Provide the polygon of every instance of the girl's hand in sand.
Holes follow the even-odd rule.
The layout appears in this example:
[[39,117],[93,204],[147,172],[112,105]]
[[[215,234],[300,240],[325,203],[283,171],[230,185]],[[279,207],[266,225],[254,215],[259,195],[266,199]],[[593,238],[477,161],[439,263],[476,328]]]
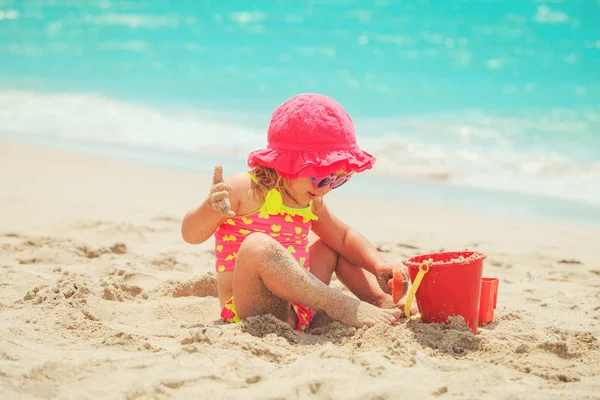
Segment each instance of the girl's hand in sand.
[[212,209],[228,217],[234,217],[235,213],[231,210],[230,206],[229,193],[232,189],[230,185],[226,184],[223,179],[222,167],[218,165],[214,168],[213,183],[209,193],[209,202]]
[[[402,264],[384,262],[376,266],[377,275],[380,286],[386,294],[390,295],[379,304],[379,307],[384,308],[396,308],[401,310],[403,314],[406,297],[410,280],[407,267]],[[398,271],[401,279],[401,289],[396,288],[395,297],[392,288],[394,285],[398,286],[398,282],[393,282],[394,278],[393,270],[395,269]],[[416,302],[413,302],[411,306],[410,315],[416,315],[419,311]]]
[[394,269],[400,272],[402,276],[402,288],[400,298],[404,297],[408,290],[409,279],[408,270],[406,266],[402,264],[385,262],[386,263],[381,263],[376,266],[376,274],[380,286],[383,291],[388,294],[393,294],[392,291],[390,282],[394,279]]

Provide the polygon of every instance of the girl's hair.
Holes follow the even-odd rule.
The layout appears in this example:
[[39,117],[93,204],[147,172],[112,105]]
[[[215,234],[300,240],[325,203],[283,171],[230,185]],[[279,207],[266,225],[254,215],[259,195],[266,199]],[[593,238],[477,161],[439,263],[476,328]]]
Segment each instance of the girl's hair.
[[[268,191],[274,188],[278,190],[282,195],[289,194],[286,180],[280,176],[278,172],[275,169],[259,165],[251,169],[250,173],[256,178],[257,183],[251,186],[250,193],[251,197],[255,198],[263,202]],[[317,212],[322,206],[322,198],[318,198],[313,203],[313,212]]]
[[287,192],[287,181],[279,175],[275,169],[262,166],[257,166],[250,171],[257,181],[256,185],[252,185],[251,192],[251,196],[261,200],[264,200],[268,191],[274,188],[283,194]]

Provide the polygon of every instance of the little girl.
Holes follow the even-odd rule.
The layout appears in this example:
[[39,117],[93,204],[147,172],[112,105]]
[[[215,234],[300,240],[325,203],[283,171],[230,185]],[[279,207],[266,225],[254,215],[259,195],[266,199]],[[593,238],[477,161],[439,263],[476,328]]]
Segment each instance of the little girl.
[[[340,104],[328,97],[316,94],[302,94],[289,99],[274,111],[268,128],[268,148],[251,152],[248,156],[249,173],[239,173],[223,180],[221,166],[216,167],[209,195],[200,206],[186,213],[182,225],[182,235],[185,241],[192,244],[202,243],[215,234],[215,256],[219,297],[222,309],[221,317],[228,322],[237,322],[246,317],[270,313],[300,331],[307,329],[316,311],[321,311],[344,324],[357,327],[394,322],[403,314],[398,308],[380,308],[393,306],[391,296],[380,288],[381,277],[390,276],[393,265],[386,262],[374,246],[359,233],[344,223],[331,212],[323,201],[325,194],[349,181],[353,174],[372,168],[375,158],[358,147],[352,120]],[[338,278],[357,298],[345,294],[328,286],[334,272]]]

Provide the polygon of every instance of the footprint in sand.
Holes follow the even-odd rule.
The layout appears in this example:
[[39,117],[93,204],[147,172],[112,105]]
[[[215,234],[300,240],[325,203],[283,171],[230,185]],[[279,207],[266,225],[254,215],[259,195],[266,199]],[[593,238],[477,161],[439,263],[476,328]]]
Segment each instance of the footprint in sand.
[[147,337],[123,332],[117,332],[117,333],[107,336],[101,342],[97,344],[97,347],[103,347],[107,346],[114,347],[118,347],[125,350],[138,351],[146,351],[157,352],[163,349],[159,346],[154,346],[149,342]]
[[183,271],[187,270],[187,265],[179,262],[175,256],[163,254],[152,260],[151,264],[159,270],[167,271],[178,270]]
[[105,300],[122,302],[128,300],[132,300],[141,294],[144,299],[148,299],[148,294],[144,292],[143,287],[148,287],[155,278],[150,276],[133,272],[129,272],[123,269],[115,268],[109,272],[109,277],[100,279],[100,284],[103,288],[103,292],[102,296]]
[[126,244],[119,242],[107,247],[100,247],[95,249],[87,246],[80,246],[79,249],[84,256],[88,258],[96,258],[104,254],[110,253],[115,254],[123,254],[127,253],[127,248]]
[[[143,289],[138,286],[134,285],[129,285],[125,283],[119,282],[115,282],[110,285],[104,286],[102,297],[103,299],[111,301],[117,301],[122,302],[133,299],[139,295],[143,293]],[[147,295],[143,297],[147,299]]]
[[204,327],[197,330],[194,330],[190,332],[189,336],[181,340],[179,344],[186,345],[196,343],[205,343],[212,344],[216,343],[219,338],[223,335],[223,331],[218,327]]
[[559,341],[553,342],[547,341],[537,345],[536,348],[544,350],[550,352],[556,355],[561,358],[566,359],[580,357],[580,354],[576,353],[571,353],[566,342],[557,342]]
[[168,281],[158,286],[154,291],[160,296],[181,297],[195,296],[200,297],[218,297],[217,282],[215,273],[208,273],[198,278],[185,281]]
[[[207,268],[214,267],[213,261],[212,257],[208,257],[193,252],[179,251],[166,251],[168,252],[163,252],[157,255],[152,259],[151,264],[156,270],[165,271],[179,271],[191,273],[194,268],[200,266],[206,266]],[[212,254],[213,250],[204,252]]]
[[600,344],[595,336],[591,332],[583,331],[577,331],[573,332],[561,331],[559,340],[551,341],[545,341],[535,346],[538,348],[554,354],[563,359],[575,359],[583,357],[591,351],[596,351],[600,349]]
[[43,237],[34,237],[20,236],[23,240],[19,243],[6,244],[3,246],[4,250],[14,253],[18,253],[16,258],[20,264],[64,264],[66,265],[74,263],[77,258],[96,258],[108,253],[118,255],[127,253],[127,247],[125,243],[118,242],[108,246],[95,248],[86,244],[76,242],[70,239]]

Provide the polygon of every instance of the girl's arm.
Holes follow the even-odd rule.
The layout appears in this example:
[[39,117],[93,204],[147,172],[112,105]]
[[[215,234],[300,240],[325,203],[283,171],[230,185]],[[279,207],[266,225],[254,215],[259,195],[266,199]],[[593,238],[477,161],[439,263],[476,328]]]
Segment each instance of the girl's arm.
[[386,271],[382,271],[379,267],[388,265],[385,259],[375,247],[360,233],[346,224],[328,210],[325,204],[323,203],[318,206],[317,212],[318,220],[314,221],[312,225],[312,229],[320,238],[325,244],[352,264],[360,266],[377,276]]
[[227,219],[223,214],[212,209],[210,205],[210,200],[207,198],[197,207],[187,212],[183,219],[181,229],[182,237],[187,243],[194,244],[201,244],[213,235],[217,227]]

